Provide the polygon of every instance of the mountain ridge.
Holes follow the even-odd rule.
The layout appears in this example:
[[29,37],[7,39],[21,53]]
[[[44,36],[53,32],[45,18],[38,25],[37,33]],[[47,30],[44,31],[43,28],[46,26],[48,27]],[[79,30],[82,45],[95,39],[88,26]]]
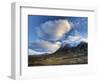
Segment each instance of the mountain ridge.
[[36,55],[28,56],[28,66],[38,66],[53,65],[62,65],[77,64],[87,64],[88,62],[88,58],[87,60],[88,56],[88,43],[82,42],[76,47],[71,48],[67,47],[61,48],[54,53],[52,54]]

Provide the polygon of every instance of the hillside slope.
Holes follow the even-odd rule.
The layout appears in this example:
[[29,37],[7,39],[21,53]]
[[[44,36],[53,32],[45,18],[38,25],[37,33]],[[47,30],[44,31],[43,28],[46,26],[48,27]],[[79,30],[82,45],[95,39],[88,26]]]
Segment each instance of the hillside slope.
[[56,52],[53,54],[45,55],[47,54],[41,55],[36,56],[38,55],[29,55],[28,58],[28,66],[40,66],[55,65],[63,65],[78,64],[87,64],[88,62],[88,52],[87,54],[88,50],[88,43],[82,42],[76,47],[71,48],[67,47],[67,44],[65,47],[61,48]]

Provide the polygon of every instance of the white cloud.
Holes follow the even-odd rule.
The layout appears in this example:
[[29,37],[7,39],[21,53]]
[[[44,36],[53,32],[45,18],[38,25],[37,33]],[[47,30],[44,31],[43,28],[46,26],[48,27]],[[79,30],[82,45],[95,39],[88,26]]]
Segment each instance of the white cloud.
[[39,52],[32,50],[34,49],[28,49],[29,56],[30,55],[40,55],[45,54],[45,52],[41,52],[37,51]]
[[88,42],[87,38],[81,38],[80,41],[87,42]]
[[[38,52],[42,54],[44,53],[51,54],[55,52],[61,47],[61,43],[60,42],[56,42],[52,43],[47,41],[42,40],[38,41],[40,40],[37,41],[32,43],[30,48],[29,49],[33,49],[32,50],[30,50],[29,51],[29,55],[31,55],[31,53],[34,54],[32,53],[37,54],[35,52]],[[34,50],[34,52],[32,51],[33,50]]]
[[62,46],[65,46],[67,44],[72,47],[74,47],[78,45],[79,44],[81,43],[79,42],[87,42],[87,39],[82,37],[83,36],[76,34],[78,35],[71,36],[73,35],[69,35],[67,39],[62,42]]
[[37,33],[40,38],[45,39],[52,41],[55,41],[61,39],[64,35],[66,33],[70,31],[71,30],[71,26],[69,22],[67,20],[63,19],[64,20],[58,19],[60,20],[48,21],[42,24],[38,27],[37,28]]
[[82,41],[87,41],[87,40],[82,38],[82,36],[78,32],[74,30],[74,34],[69,34],[66,39],[67,40],[63,40],[61,44],[61,42],[58,42],[58,40],[62,39],[66,32],[67,34],[72,28],[72,24],[70,23],[65,19],[61,20],[48,21],[42,24],[38,27],[37,26],[37,31],[36,31],[39,38],[38,40],[31,43],[29,50],[29,55],[36,55],[47,54],[51,54],[57,51],[61,46],[62,45],[70,44],[68,45],[73,46],[77,45]]
[[74,36],[68,36],[68,40],[72,42],[76,41],[77,40],[81,39],[81,36],[80,35],[76,35]]
[[[69,32],[71,30],[71,26],[69,22],[67,20],[63,19],[64,20],[58,19],[60,20],[48,21],[42,24],[38,27],[37,26],[37,31],[36,31],[38,36],[40,39],[31,43],[29,50],[29,55],[34,54],[32,53],[37,54],[38,51],[38,54],[48,53],[51,54],[55,52],[61,47],[61,43],[56,40],[59,40],[63,37],[65,33]],[[52,41],[54,42],[51,42]]]
[[68,44],[72,43],[81,39],[81,36],[79,35],[75,35],[73,36],[69,35],[67,39],[63,41],[63,43]]

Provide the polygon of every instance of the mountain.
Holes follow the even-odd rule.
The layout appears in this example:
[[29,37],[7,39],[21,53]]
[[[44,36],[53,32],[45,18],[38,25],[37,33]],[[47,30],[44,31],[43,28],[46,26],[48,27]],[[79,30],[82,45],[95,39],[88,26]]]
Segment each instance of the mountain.
[[88,52],[87,54],[88,50],[88,43],[86,42],[80,42],[80,44],[75,47],[67,47],[67,45],[62,48],[61,48],[54,53],[52,54],[45,55],[41,55],[37,56],[31,55],[28,56],[28,66],[38,66],[53,65],[62,65],[77,64],[87,64],[88,62],[88,58],[87,60],[88,56]]
[[69,45],[67,44],[63,47],[60,48],[56,53],[60,51],[66,52],[70,51],[77,52],[82,52],[83,50],[83,54],[85,52],[87,52],[88,44],[87,42],[81,41],[83,42],[79,42],[81,43],[79,44],[75,47],[69,47]]

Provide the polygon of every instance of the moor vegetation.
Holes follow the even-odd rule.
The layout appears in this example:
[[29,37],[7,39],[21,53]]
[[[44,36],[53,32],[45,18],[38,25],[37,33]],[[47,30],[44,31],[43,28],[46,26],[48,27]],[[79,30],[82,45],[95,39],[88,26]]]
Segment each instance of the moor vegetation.
[[40,66],[55,65],[63,65],[78,64],[87,64],[88,62],[88,49],[87,51],[88,47],[88,43],[82,42],[76,47],[70,48],[68,47],[64,47],[59,49],[59,50],[52,54],[46,55],[48,54],[40,55],[29,55],[28,58],[28,66]]

